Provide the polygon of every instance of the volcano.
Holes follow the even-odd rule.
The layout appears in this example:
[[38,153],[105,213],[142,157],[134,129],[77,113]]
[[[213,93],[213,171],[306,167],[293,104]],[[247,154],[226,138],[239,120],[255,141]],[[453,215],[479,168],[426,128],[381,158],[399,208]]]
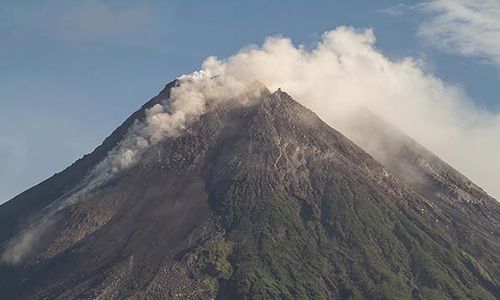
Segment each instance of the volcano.
[[[146,149],[137,163],[63,207],[56,204],[82,186],[84,179],[122,141],[134,124],[144,120],[148,110],[171,96],[171,92],[179,83],[175,80],[122,124],[96,149],[66,169],[0,206],[0,239],[1,247],[0,288],[5,299],[374,299],[499,299],[500,292],[500,204],[484,191],[418,143],[368,111],[363,110],[347,130],[352,141],[331,127],[282,90],[272,92],[264,88],[259,97],[244,105],[225,102],[204,113],[177,136],[168,137]],[[383,146],[386,150],[383,155],[377,150]]]

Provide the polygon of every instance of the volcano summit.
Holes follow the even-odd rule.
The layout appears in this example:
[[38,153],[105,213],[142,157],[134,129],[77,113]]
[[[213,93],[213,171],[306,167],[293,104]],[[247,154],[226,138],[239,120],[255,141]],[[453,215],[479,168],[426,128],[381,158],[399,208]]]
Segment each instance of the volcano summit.
[[[500,297],[500,204],[484,191],[422,146],[369,111],[361,111],[355,121],[343,129],[353,141],[331,127],[282,90],[272,92],[256,82],[248,90],[231,84],[228,89],[214,89],[212,85],[221,86],[219,79],[211,78],[210,84],[201,87],[216,101],[201,102],[199,92],[181,80],[168,84],[163,91],[131,116],[91,153],[64,170],[0,206],[0,238],[1,248],[0,287],[6,299],[313,299],[495,299]],[[178,102],[180,90],[187,101]]]

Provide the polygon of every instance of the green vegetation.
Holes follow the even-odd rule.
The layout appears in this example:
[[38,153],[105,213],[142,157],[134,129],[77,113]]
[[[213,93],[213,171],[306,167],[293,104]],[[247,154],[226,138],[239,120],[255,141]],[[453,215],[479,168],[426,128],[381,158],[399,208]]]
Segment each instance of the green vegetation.
[[196,276],[211,290],[216,293],[219,288],[219,280],[229,279],[232,273],[232,267],[228,259],[228,257],[232,251],[232,245],[223,238],[219,236],[202,246],[196,248],[187,256],[186,261],[192,268]]
[[426,224],[424,218],[416,215],[412,220],[402,212],[397,214],[386,212],[367,196],[350,194],[346,191],[331,191],[320,204],[306,203],[302,200],[280,194],[271,193],[263,197],[252,196],[247,202],[235,205],[226,210],[232,212],[222,216],[222,223],[228,224],[233,219],[225,237],[219,237],[193,251],[190,258],[206,285],[218,293],[220,299],[333,299],[466,299],[471,298],[494,299],[492,294],[478,285],[473,275],[465,265],[472,260],[469,256],[463,255],[456,245],[452,244],[439,229]]

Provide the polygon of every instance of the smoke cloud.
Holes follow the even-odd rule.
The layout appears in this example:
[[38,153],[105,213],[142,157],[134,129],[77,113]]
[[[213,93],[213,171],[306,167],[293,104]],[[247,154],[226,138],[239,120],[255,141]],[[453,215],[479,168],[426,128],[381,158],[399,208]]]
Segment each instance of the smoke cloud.
[[[311,50],[301,45],[295,46],[288,38],[274,37],[268,38],[261,47],[248,48],[233,56],[222,60],[210,56],[203,64],[203,71],[219,74],[245,81],[257,79],[273,91],[280,87],[305,106],[317,113],[323,120],[342,131],[346,126],[352,114],[359,107],[366,107],[414,138],[484,188],[491,194],[500,200],[500,187],[498,180],[500,173],[500,164],[498,156],[500,152],[500,115],[476,107],[471,99],[459,88],[443,81],[425,70],[425,62],[409,57],[398,60],[390,59],[375,47],[375,37],[371,29],[359,30],[348,27],[339,27],[332,31],[324,33],[321,40]],[[349,138],[349,131],[344,132]]]
[[500,165],[498,157],[500,150],[500,115],[476,107],[463,90],[438,78],[425,70],[425,62],[411,57],[395,60],[389,58],[375,47],[376,39],[371,29],[359,30],[349,27],[340,27],[325,33],[317,44],[309,49],[301,45],[295,46],[290,39],[281,37],[268,37],[262,46],[251,46],[226,59],[208,57],[203,63],[200,71],[180,77],[180,84],[171,91],[172,97],[146,111],[146,120],[133,126],[126,137],[90,175],[86,187],[93,187],[104,182],[118,172],[134,164],[144,149],[168,137],[178,136],[187,125],[220,102],[238,98],[243,93],[249,93],[255,86],[250,83],[261,82],[271,90],[281,88],[305,106],[317,113],[322,119],[349,137],[349,122],[359,107],[366,107],[418,141],[484,188],[496,198],[500,198],[500,186],[497,181],[500,174]]
[[146,117],[144,122],[136,122],[131,128],[126,136],[88,176],[93,186],[98,185],[122,170],[134,165],[144,150],[153,145],[169,137],[177,136],[193,121],[197,119],[208,110],[212,109],[219,103],[231,100],[244,101],[249,97],[258,97],[260,89],[256,88],[255,81],[237,80],[229,76],[219,76],[211,70],[206,69],[188,75],[184,75],[179,78],[179,85],[171,89],[170,99],[163,100],[161,104],[157,104],[146,111]]

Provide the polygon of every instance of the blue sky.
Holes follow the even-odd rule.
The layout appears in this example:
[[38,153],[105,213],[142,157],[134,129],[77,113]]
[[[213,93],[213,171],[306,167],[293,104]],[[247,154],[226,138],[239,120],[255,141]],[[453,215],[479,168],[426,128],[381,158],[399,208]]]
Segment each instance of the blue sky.
[[[0,1],[0,203],[59,171],[94,148],[129,115],[159,91],[168,82],[180,75],[199,69],[200,64],[209,54],[225,58],[250,44],[261,44],[267,35],[289,36],[296,44],[313,45],[325,31],[344,25],[360,28],[373,28],[377,40],[376,46],[392,60],[408,56],[423,60],[427,71],[448,82],[460,87],[481,107],[494,112],[500,111],[498,87],[500,82],[500,47],[494,40],[500,40],[499,5],[489,0],[464,12],[460,1],[451,1],[450,7],[442,7],[434,2],[407,2],[403,5],[396,1],[161,1],[115,1],[95,0],[73,1]],[[459,30],[453,20],[471,25]],[[478,39],[471,44],[471,35]],[[487,24],[485,29],[476,24]]]

